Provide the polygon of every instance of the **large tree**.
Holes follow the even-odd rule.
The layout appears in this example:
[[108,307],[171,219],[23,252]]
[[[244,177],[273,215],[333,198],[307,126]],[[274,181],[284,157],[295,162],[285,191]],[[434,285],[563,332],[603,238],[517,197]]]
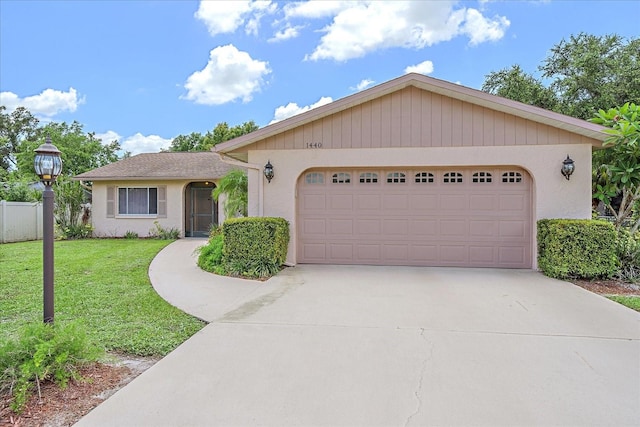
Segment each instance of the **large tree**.
[[222,142],[230,140],[257,130],[258,127],[253,120],[230,128],[227,122],[218,123],[212,131],[208,131],[205,135],[195,132],[188,135],[180,135],[173,139],[168,151],[205,151],[209,150],[214,146]]
[[16,154],[21,151],[21,145],[24,140],[32,140],[35,138],[39,122],[25,107],[19,107],[10,113],[6,113],[6,107],[0,104],[0,167],[5,173],[16,167]]
[[81,124],[75,121],[71,124],[51,122],[36,131],[37,138],[33,140],[22,141],[20,150],[17,154],[17,169],[22,176],[34,175],[33,162],[35,155],[34,150],[49,136],[53,144],[60,150],[63,163],[62,173],[68,176],[73,176],[119,160],[120,145],[117,140],[105,145],[101,140],[96,138],[94,133],[84,131]]
[[[640,216],[637,211],[640,207],[640,106],[627,103],[621,107],[602,110],[591,121],[611,128],[608,132],[611,136],[602,144],[607,148],[599,153],[600,158],[595,180],[595,197],[602,201],[614,215],[616,228],[619,228],[632,217],[635,209],[637,217],[631,221],[631,232],[635,233],[640,227]],[[613,201],[616,196],[620,196],[619,201],[614,207]]]
[[626,39],[617,35],[598,36],[580,33],[553,46],[548,56],[538,68],[542,77],[536,78],[521,69],[518,65],[488,74],[482,87],[484,91],[586,120],[595,116],[601,108],[606,110],[615,106],[620,106],[627,102],[640,103],[640,39]]

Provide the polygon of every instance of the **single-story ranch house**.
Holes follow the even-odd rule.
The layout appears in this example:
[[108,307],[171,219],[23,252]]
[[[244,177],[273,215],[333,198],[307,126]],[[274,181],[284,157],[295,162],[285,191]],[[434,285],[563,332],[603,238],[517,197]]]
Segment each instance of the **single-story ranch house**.
[[[213,147],[228,162],[247,166],[249,178],[249,215],[287,218],[291,226],[288,263],[305,263],[536,268],[536,221],[543,218],[591,218],[591,153],[606,137],[601,126],[419,74],[409,74]],[[110,227],[119,229],[113,205],[107,204],[109,189],[132,183],[115,180],[115,176],[94,195],[94,217],[111,213]],[[186,172],[176,189],[174,199],[187,200],[181,186],[192,178]],[[560,172],[569,157],[575,162],[575,173],[566,177]],[[267,163],[273,167],[273,177],[268,181],[264,170]]]
[[221,162],[219,156],[212,152],[162,152],[136,155],[76,176],[73,179],[92,182],[92,224],[94,228],[94,235],[104,237],[122,237],[128,232],[133,232],[142,237],[147,236],[150,230],[155,228],[155,223],[166,229],[178,229],[183,237],[207,237],[212,224],[218,224],[224,221],[223,209],[218,209],[218,203],[213,200],[212,191],[220,179],[229,171],[237,167]]

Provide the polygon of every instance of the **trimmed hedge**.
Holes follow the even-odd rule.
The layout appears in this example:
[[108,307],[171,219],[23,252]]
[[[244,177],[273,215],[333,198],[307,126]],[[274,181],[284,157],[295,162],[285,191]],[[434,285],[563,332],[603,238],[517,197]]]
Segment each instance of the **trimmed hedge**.
[[608,278],[614,275],[618,270],[618,260],[616,252],[616,244],[617,236],[614,226],[606,221],[590,220],[556,219],[544,219],[537,222],[538,243],[538,267],[547,276],[561,279],[576,278],[590,279],[597,278]]
[[231,274],[252,277],[266,277],[277,273],[286,260],[289,237],[289,224],[284,218],[264,217],[247,217],[245,218],[235,218],[225,221],[222,226],[222,232],[224,236],[224,258],[227,271]]

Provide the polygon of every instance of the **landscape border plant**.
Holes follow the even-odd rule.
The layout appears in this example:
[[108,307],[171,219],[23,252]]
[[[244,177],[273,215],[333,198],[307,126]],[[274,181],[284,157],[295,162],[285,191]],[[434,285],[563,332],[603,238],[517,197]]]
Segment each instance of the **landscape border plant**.
[[104,351],[89,340],[85,330],[76,321],[65,325],[37,323],[30,324],[21,331],[17,339],[10,339],[0,343],[0,393],[8,393],[13,397],[11,408],[15,413],[20,414],[35,389],[41,399],[41,383],[48,381],[54,382],[61,388],[66,388],[69,380],[81,380],[79,369],[83,366],[98,360],[104,355]]

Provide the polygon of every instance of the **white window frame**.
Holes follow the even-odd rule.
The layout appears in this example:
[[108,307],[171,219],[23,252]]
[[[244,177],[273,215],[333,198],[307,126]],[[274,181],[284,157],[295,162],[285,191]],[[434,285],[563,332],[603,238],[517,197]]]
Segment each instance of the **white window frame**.
[[[129,187],[117,187],[116,196],[116,201],[117,217],[138,217],[157,218],[159,209],[159,190],[157,186],[133,186]],[[128,213],[128,205],[125,213],[121,213],[121,207],[120,198],[121,190],[126,190],[127,198],[127,205],[129,201],[129,190],[133,189],[137,190],[142,189],[147,189],[147,213]],[[149,204],[150,196],[150,190],[155,190],[155,212],[150,212],[150,202]]]

